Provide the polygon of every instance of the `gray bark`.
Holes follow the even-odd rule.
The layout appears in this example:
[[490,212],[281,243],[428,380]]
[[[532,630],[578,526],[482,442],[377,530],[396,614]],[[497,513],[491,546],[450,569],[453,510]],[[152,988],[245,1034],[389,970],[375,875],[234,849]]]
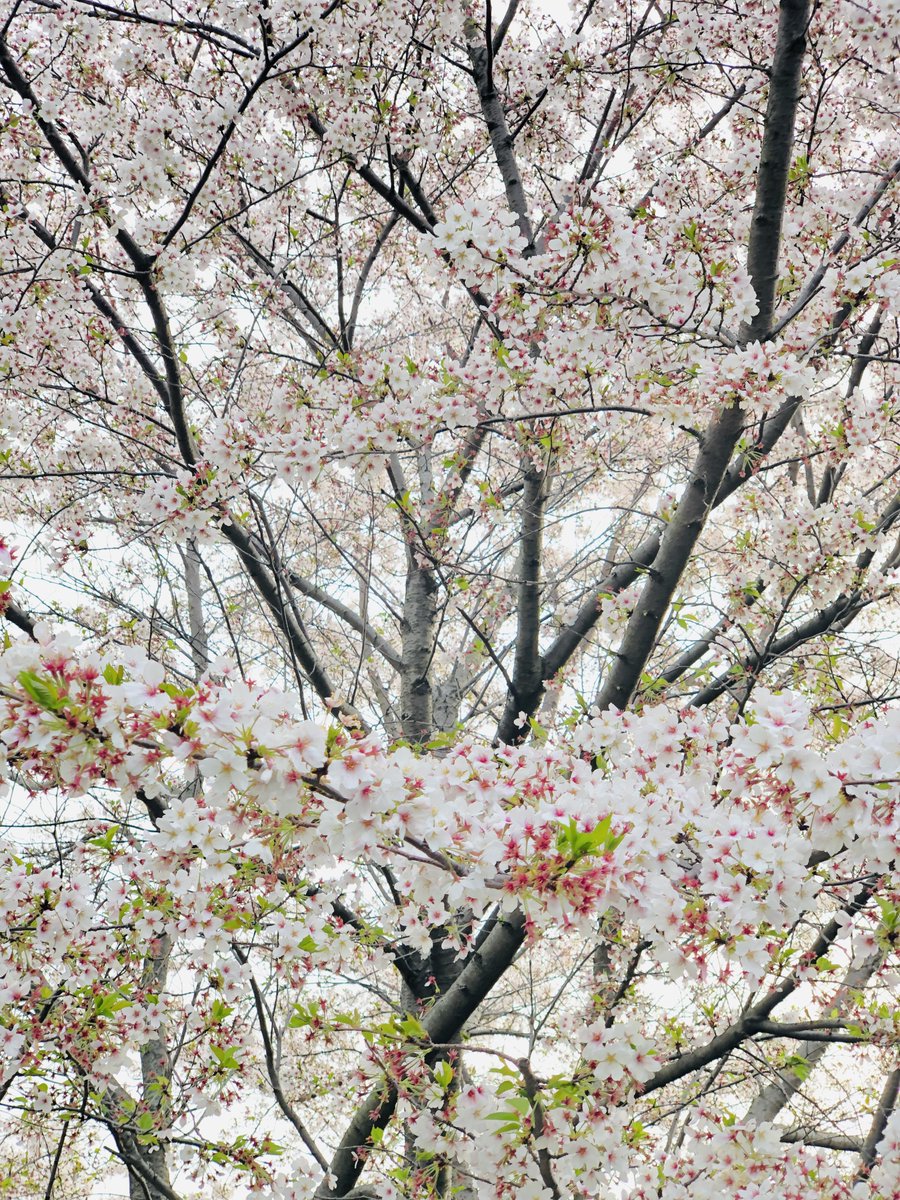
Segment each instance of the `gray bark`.
[[[140,1050],[142,1103],[165,1123],[170,1103],[170,1092],[172,1064],[167,1042],[167,1030],[164,1022],[152,1038]],[[132,1144],[131,1151],[156,1178],[170,1188],[171,1182],[165,1144],[160,1142],[141,1143],[130,1134]],[[156,953],[148,956],[145,962],[142,986],[157,995],[165,988],[172,943],[170,937],[164,937]],[[129,1200],[166,1200],[166,1193],[146,1176],[142,1176],[133,1169],[129,1169]]]
[[[788,1068],[778,1071],[776,1079],[760,1090],[747,1112],[745,1121],[759,1124],[773,1121],[801,1088],[808,1074],[822,1059],[829,1047],[829,1039],[802,1041],[794,1052],[806,1061],[806,1067],[799,1072]],[[883,961],[883,954],[879,951],[848,971],[829,1009],[839,1015],[846,1010],[852,991],[865,986]]]
[[404,737],[417,744],[425,743],[432,735],[434,727],[432,682],[430,677],[435,645],[437,614],[437,587],[431,571],[416,561],[416,547],[410,544],[407,548],[407,572],[402,624],[401,723]]
[[502,103],[496,89],[493,73],[493,49],[490,29],[482,32],[473,20],[466,21],[467,48],[482,111],[497,165],[500,172],[509,209],[516,215],[519,231],[526,243],[525,256],[534,254],[534,234],[528,211],[528,204],[514,149],[514,144]]
[[207,670],[210,660],[208,637],[203,614],[203,590],[200,570],[201,562],[196,543],[192,538],[182,554],[185,570],[185,583],[187,594],[191,652],[195,675],[197,679]]
[[525,468],[517,575],[517,624],[512,684],[497,734],[498,741],[508,742],[515,736],[515,723],[520,709],[527,711],[527,698],[543,689],[543,662],[539,646],[541,589],[541,574],[544,516],[549,473],[530,465]]
[[896,1068],[888,1074],[866,1138],[860,1151],[861,1163],[857,1178],[864,1178],[876,1162],[878,1145],[883,1135],[888,1120],[895,1108],[900,1090],[900,1068]]

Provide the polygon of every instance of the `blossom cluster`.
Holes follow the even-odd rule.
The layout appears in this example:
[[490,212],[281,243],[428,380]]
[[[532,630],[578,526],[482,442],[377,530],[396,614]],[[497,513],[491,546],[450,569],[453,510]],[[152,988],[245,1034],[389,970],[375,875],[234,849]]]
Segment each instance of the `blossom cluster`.
[[[464,961],[473,949],[472,932],[453,914],[524,911],[534,948],[563,934],[591,943],[599,921],[620,923],[623,952],[637,943],[671,977],[765,988],[791,973],[827,996],[833,962],[811,961],[796,928],[798,915],[851,898],[859,878],[889,877],[900,847],[898,713],[890,709],[829,749],[813,739],[808,705],[796,694],[759,691],[745,719],[731,726],[701,713],[649,707],[642,714],[595,713],[564,738],[493,749],[469,735],[435,753],[382,745],[374,737],[304,719],[298,696],[237,678],[227,663],[216,663],[195,689],[170,684],[159,666],[135,654],[111,661],[39,626],[37,643],[17,641],[0,656],[0,731],[9,778],[35,796],[61,794],[85,805],[82,836],[60,863],[6,841],[2,889],[6,1077],[74,1064],[109,1092],[126,1080],[137,1051],[165,1025],[179,1023],[191,1040],[181,1104],[252,1074],[254,1040],[243,1002],[252,973],[265,970],[315,997],[317,979],[360,957],[381,961],[401,947],[427,955],[440,928],[445,947]],[[653,1081],[672,1056],[665,1023],[633,1014],[612,1024],[602,1007],[568,1019],[585,1071],[573,1086],[596,1107],[598,1128]],[[593,1138],[547,1100],[544,1131],[581,1186],[630,1168],[589,1148]],[[359,897],[369,938],[360,942],[331,903],[358,890],[357,873],[369,862],[389,864],[397,897],[390,905]],[[431,1152],[448,1136],[444,1096],[428,1097],[413,1068],[403,1085],[417,1115],[409,1127]],[[492,1121],[507,1186],[532,1187],[525,1125]],[[829,952],[856,961],[878,945],[878,927],[845,919],[844,945]],[[179,983],[163,993],[146,983],[145,958],[171,946]],[[672,1169],[672,1196],[701,1166],[723,1131],[679,1157]],[[453,1120],[474,1138],[482,1120],[461,1093]],[[894,1037],[893,1025],[860,1011],[855,1020],[880,1042]],[[407,1071],[389,1043],[373,1060],[374,1070]],[[298,1024],[337,1028],[316,999]],[[794,1172],[808,1160],[792,1151],[764,1170]],[[768,1152],[755,1139],[744,1170],[758,1174]],[[155,815],[152,827],[134,811],[136,802]]]

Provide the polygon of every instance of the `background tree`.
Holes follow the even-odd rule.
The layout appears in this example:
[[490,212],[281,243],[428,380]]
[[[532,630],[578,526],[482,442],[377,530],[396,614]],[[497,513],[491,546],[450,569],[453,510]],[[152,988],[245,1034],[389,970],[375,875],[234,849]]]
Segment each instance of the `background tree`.
[[144,1200],[198,1195],[475,1197],[900,1196],[896,996],[898,777],[896,687],[898,262],[897,9],[885,0],[543,5],[438,3],[105,4],[97,0],[13,0],[3,13],[0,352],[6,649],[0,661],[0,731],[9,773],[2,896],[3,1107],[12,1195],[74,1196],[120,1185]]

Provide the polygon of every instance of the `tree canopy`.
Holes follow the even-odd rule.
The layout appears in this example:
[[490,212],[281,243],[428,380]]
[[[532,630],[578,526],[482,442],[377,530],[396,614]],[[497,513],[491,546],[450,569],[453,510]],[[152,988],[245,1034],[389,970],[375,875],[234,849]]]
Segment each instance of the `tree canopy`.
[[547,1200],[900,1199],[898,948],[900,941],[900,686],[898,682],[900,22],[897,0],[508,0],[208,0],[7,0],[0,33],[0,737],[5,788],[0,849],[0,1195],[20,1197]]

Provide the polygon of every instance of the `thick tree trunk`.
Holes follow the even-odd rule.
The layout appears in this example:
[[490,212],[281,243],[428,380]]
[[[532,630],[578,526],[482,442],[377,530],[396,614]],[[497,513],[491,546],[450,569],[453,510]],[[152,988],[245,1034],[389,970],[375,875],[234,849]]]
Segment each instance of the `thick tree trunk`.
[[417,563],[415,547],[409,547],[404,608],[402,627],[401,724],[404,737],[415,744],[422,744],[432,736],[434,726],[431,672],[435,641],[436,613],[436,588],[430,571]]

